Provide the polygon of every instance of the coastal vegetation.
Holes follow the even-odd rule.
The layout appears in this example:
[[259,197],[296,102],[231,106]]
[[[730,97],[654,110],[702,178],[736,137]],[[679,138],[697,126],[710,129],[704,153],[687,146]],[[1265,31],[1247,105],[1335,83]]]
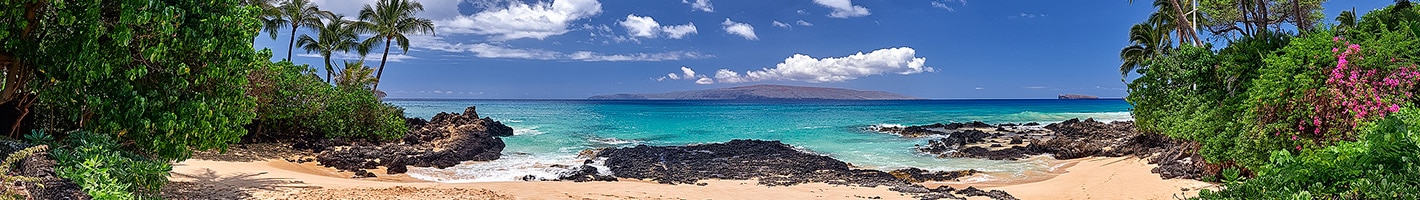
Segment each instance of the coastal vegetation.
[[[1209,180],[1225,182],[1222,190],[1199,193],[1204,199],[1372,199],[1417,198],[1413,193],[1420,184],[1414,175],[1420,167],[1416,159],[1420,136],[1416,131],[1417,80],[1420,76],[1414,57],[1420,49],[1420,10],[1403,0],[1390,6],[1363,14],[1347,11],[1336,17],[1337,24],[1321,24],[1321,1],[1201,1],[1197,24],[1182,26],[1207,29],[1218,42],[1208,43],[1190,43],[1188,32],[1161,31],[1189,21],[1161,19],[1171,15],[1163,7],[1146,21],[1131,29],[1131,45],[1121,50],[1121,74],[1138,73],[1138,77],[1129,82],[1129,100],[1140,130],[1196,142],[1200,147],[1199,152],[1209,164]],[[1179,5],[1160,0],[1155,5]],[[1178,45],[1173,45],[1171,38],[1180,38]]]
[[[23,140],[33,145],[49,145],[46,155],[56,161],[55,174],[75,184],[95,199],[151,199],[167,181],[172,162],[188,159],[197,150],[220,150],[240,141],[290,140],[304,138],[343,138],[376,141],[400,138],[408,131],[400,108],[381,102],[382,92],[375,90],[378,80],[362,62],[346,62],[343,70],[335,69],[330,60],[331,53],[354,50],[363,55],[376,43],[356,43],[359,32],[377,34],[379,39],[394,40],[407,50],[408,42],[403,33],[433,33],[428,20],[411,17],[419,11],[419,4],[400,0],[383,0],[359,18],[369,21],[346,21],[303,0],[277,1],[220,0],[216,1],[72,1],[0,0],[0,66],[4,66],[3,91],[0,97],[8,111],[4,113],[6,140]],[[272,51],[252,49],[259,33],[266,32],[273,40],[283,28],[290,28],[290,45],[317,52],[326,58],[324,80],[308,65],[292,63],[289,48],[284,61],[271,62]],[[316,29],[316,36],[295,37],[298,28]],[[385,10],[392,6],[403,10]]]

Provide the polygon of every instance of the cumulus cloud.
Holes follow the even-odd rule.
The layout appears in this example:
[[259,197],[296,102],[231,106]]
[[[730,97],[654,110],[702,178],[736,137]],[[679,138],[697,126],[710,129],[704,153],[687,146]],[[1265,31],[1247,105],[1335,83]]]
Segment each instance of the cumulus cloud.
[[724,26],[724,30],[728,33],[740,36],[748,40],[758,40],[756,35],[752,26],[746,23],[736,22],[728,18],[721,24]]
[[701,77],[695,81],[696,84],[700,84],[704,85],[707,84],[711,84],[715,83],[714,80],[711,79],[707,77]]
[[682,4],[683,3],[691,5],[694,10],[697,10],[705,12],[714,12],[714,10],[713,6],[710,1],[711,0],[694,0],[693,2],[689,0],[682,0]]
[[786,59],[772,68],[763,68],[759,70],[746,71],[742,73],[726,69],[720,69],[713,75],[713,82],[697,80],[697,82],[722,83],[740,83],[776,80],[799,81],[815,83],[848,81],[863,77],[890,74],[908,75],[935,71],[935,69],[925,66],[926,58],[916,57],[915,50],[909,47],[879,49],[866,53],[861,52],[843,57],[816,58],[801,54],[796,54]]
[[834,10],[827,16],[835,18],[845,18],[866,16],[871,14],[868,8],[852,4],[851,0],[814,0],[814,3]]
[[773,22],[772,20],[772,25],[777,27],[784,28],[791,28],[791,25],[786,23],[775,20]]
[[569,27],[575,21],[592,17],[601,13],[601,4],[596,0],[555,0],[550,3],[546,2],[538,2],[530,4],[521,2],[513,2],[502,8],[493,8],[466,16],[461,15],[451,19],[435,20],[439,33],[468,33],[488,35],[495,40],[510,40],[526,38],[544,39],[550,36],[565,34],[570,31]]
[[694,34],[698,32],[693,23],[690,23],[682,25],[662,26],[650,16],[638,16],[631,14],[622,21],[617,23],[625,28],[632,37],[655,38],[664,35],[669,38],[675,39],[679,39],[689,34]]
[[661,81],[668,79],[673,80],[683,80],[681,79],[690,80],[694,80],[698,83],[703,82],[707,82],[702,84],[709,84],[715,81],[706,76],[701,74],[697,74],[694,70],[685,66],[681,66],[681,73],[679,74],[673,72],[661,77],[655,79]]

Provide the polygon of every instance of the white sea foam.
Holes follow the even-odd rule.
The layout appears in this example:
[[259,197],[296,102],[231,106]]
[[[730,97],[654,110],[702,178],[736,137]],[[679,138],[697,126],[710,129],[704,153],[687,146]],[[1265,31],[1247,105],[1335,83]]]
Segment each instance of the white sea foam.
[[[574,156],[537,156],[529,154],[506,154],[497,160],[482,162],[467,162],[444,169],[416,167],[410,167],[407,174],[414,178],[424,180],[448,183],[491,182],[520,181],[525,177],[532,176],[540,180],[550,180],[559,178],[559,174],[571,172],[583,163]],[[609,169],[596,163],[592,167],[597,167],[599,172],[603,174],[610,174]]]
[[514,135],[537,135],[542,134],[544,133],[538,130],[539,126],[523,127],[514,126],[513,129]]
[[593,139],[588,139],[588,141],[600,143],[605,144],[613,145],[634,144],[640,144],[643,142],[636,140],[626,140],[615,138],[597,138]]

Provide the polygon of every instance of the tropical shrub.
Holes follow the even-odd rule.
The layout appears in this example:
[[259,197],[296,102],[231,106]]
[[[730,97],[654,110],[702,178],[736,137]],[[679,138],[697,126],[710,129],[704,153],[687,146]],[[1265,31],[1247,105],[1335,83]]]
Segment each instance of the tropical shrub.
[[85,193],[97,199],[150,199],[157,198],[157,191],[168,182],[167,176],[171,168],[169,163],[162,160],[152,159],[136,154],[121,150],[121,145],[112,137],[107,134],[101,134],[84,131],[70,133],[63,147],[52,150],[51,156],[57,162],[55,170],[56,174],[79,185]]
[[1361,140],[1340,142],[1336,145],[1314,150],[1303,150],[1299,156],[1284,150],[1272,151],[1270,162],[1259,170],[1256,178],[1225,182],[1225,190],[1215,191],[1203,190],[1200,194],[1201,199],[1416,199],[1420,197],[1415,191],[1420,191],[1420,110],[1412,107],[1404,109],[1379,121],[1363,126],[1360,132]]
[[[346,77],[351,75],[341,74],[341,80],[336,82],[346,84],[331,85],[324,82],[307,65],[294,65],[285,61],[261,65],[261,71],[253,72],[248,78],[254,83],[251,94],[257,98],[257,119],[251,127],[254,134],[248,137],[256,139],[322,137],[336,137],[366,139],[394,139],[402,137],[408,130],[403,117],[403,109],[384,103],[370,90],[368,85],[349,85],[363,82]],[[269,55],[269,51],[262,51],[262,55]]]

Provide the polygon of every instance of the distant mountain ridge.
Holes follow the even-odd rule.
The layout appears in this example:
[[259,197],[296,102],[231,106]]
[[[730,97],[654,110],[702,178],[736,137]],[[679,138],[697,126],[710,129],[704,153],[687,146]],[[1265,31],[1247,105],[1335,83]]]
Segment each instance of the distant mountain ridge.
[[782,100],[802,100],[806,99],[815,100],[903,100],[922,99],[916,97],[880,91],[865,91],[837,88],[795,86],[775,85],[754,85],[726,88],[685,91],[680,91],[664,93],[634,94],[613,94],[592,96],[587,99],[600,100]]

